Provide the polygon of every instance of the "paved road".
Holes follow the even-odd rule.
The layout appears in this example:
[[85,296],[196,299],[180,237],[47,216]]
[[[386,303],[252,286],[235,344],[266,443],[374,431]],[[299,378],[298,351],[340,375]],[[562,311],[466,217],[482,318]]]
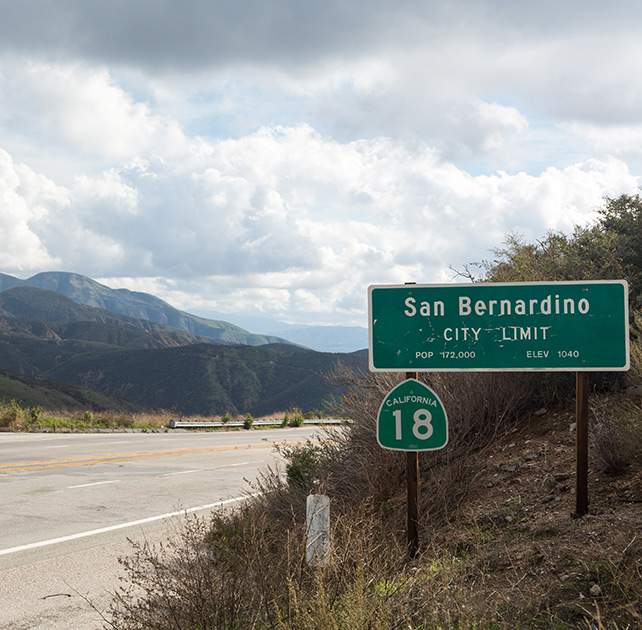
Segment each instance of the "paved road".
[[315,433],[316,429],[301,428],[244,432],[132,434],[68,434],[64,435],[0,433],[0,628],[11,630],[87,628],[102,628],[100,617],[82,597],[87,597],[104,611],[121,571],[116,558],[129,553],[127,538],[157,541],[164,539],[179,526],[186,509],[205,515],[211,509],[223,509],[251,490],[246,480],[254,479],[259,469],[276,463],[274,442],[303,440]]

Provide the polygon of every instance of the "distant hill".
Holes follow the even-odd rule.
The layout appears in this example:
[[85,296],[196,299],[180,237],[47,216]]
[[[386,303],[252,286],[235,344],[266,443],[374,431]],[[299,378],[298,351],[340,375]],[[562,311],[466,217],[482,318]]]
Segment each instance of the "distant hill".
[[262,315],[251,315],[240,313],[212,313],[211,316],[217,319],[222,319],[264,335],[275,335],[296,344],[302,345],[321,352],[351,352],[368,347],[368,328],[359,326],[317,325],[291,324]]
[[87,392],[93,391],[108,399],[125,401],[134,408],[175,410],[187,414],[211,414],[229,412],[267,413],[296,406],[306,410],[319,408],[327,398],[343,393],[342,387],[329,381],[325,376],[340,364],[358,370],[367,370],[367,355],[365,351],[348,354],[320,353],[293,345],[275,344],[254,347],[237,345],[221,346],[207,343],[159,349],[139,349],[127,350],[103,344],[74,340],[48,340],[22,334],[0,333],[0,369],[24,379],[42,379],[83,388]]
[[79,304],[102,309],[121,316],[148,321],[220,343],[229,343],[249,345],[261,345],[269,343],[282,343],[287,341],[276,336],[254,334],[240,327],[227,322],[203,318],[178,310],[162,300],[150,294],[122,289],[112,289],[89,278],[75,273],[59,272],[43,272],[24,281],[6,274],[0,274],[0,292],[17,287],[32,287],[48,290],[62,295]]
[[83,388],[36,379],[21,378],[0,370],[0,401],[15,400],[22,405],[31,407],[38,406],[48,409],[91,410],[135,409],[132,404],[120,400],[116,400],[102,394]]
[[368,329],[361,327],[333,326],[322,325],[318,326],[291,327],[286,329],[275,330],[273,334],[283,337],[292,342],[316,350],[328,352],[350,352],[368,347]]
[[[199,318],[176,310],[153,296],[111,290],[87,278],[71,274],[41,274],[25,282],[0,274],[0,370],[4,371],[0,383],[0,398],[15,398],[30,404],[65,407],[83,406],[140,409],[166,409],[187,414],[253,413],[262,414],[298,406],[305,410],[320,408],[328,399],[343,392],[342,386],[326,378],[339,364],[358,370],[367,370],[366,351],[347,353],[322,353],[289,343],[263,343],[251,346],[249,342],[264,342],[278,337],[254,335],[230,324]],[[164,324],[116,313],[114,309],[164,320]],[[59,291],[68,293],[93,305],[80,303]],[[210,337],[193,334],[193,330],[209,332]],[[111,305],[111,311],[93,304]],[[235,343],[242,339],[249,344]]]
[[82,355],[94,356],[107,352],[114,352],[123,349],[116,346],[80,340],[47,339],[21,333],[5,332],[0,332],[0,369],[22,378],[45,378],[48,371],[62,365],[73,358]]
[[214,346],[209,343],[158,350],[142,350],[80,355],[46,372],[48,378],[92,389],[107,395],[127,399],[139,407],[172,409],[188,414],[209,414],[229,412],[250,412],[260,414],[297,406],[305,410],[320,408],[328,397],[339,395],[344,390],[340,385],[329,381],[326,376],[340,364],[358,370],[367,370],[367,355],[365,351],[349,354],[320,353],[290,345],[278,344],[255,347],[241,346]]
[[105,310],[81,305],[55,292],[26,286],[18,286],[0,292],[0,332],[20,333],[46,339],[61,340],[69,339],[99,343],[128,348],[159,348],[203,342],[201,338],[167,327],[154,324],[148,321],[114,315]]
[[24,282],[19,279],[6,274],[0,273],[0,292],[14,287],[19,286]]

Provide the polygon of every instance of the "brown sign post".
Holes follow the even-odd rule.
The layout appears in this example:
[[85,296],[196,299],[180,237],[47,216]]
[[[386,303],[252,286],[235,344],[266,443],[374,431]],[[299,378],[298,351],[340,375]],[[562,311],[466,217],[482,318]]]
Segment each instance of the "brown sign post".
[[[419,452],[415,451],[407,451],[406,456],[407,500],[407,540],[408,552],[410,559],[415,558],[418,552],[419,546],[418,515],[419,475]],[[406,379],[417,379],[418,375],[416,372],[406,372]]]
[[444,406],[438,395],[427,385],[418,380],[416,372],[406,372],[406,378],[390,390],[381,403],[377,415],[377,442],[383,449],[406,451],[407,512],[407,551],[410,559],[415,558],[419,550],[419,452],[427,452],[443,449],[448,444],[448,417]]
[[[406,455],[407,500],[407,543],[409,558],[414,559],[418,553],[419,545],[418,512],[419,478],[419,453],[408,451]],[[406,379],[418,379],[418,372],[406,372]],[[407,282],[406,285],[414,285],[414,282]]]
[[588,428],[589,402],[589,374],[585,372],[576,372],[576,505],[574,517],[578,518],[587,514],[589,501],[588,496]]

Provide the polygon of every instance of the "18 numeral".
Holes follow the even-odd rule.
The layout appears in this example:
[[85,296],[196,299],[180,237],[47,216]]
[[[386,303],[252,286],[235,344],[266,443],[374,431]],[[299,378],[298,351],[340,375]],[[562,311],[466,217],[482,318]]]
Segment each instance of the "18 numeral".
[[[432,414],[427,409],[417,409],[413,415],[413,423],[412,432],[417,439],[424,440],[428,439],[433,435],[434,429],[432,422]],[[395,436],[396,440],[402,440],[402,423],[401,410],[396,410],[392,413],[395,419]]]

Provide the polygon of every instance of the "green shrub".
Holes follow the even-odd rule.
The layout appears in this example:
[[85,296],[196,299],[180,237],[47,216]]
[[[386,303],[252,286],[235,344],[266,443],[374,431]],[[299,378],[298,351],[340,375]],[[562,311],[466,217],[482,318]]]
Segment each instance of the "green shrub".
[[294,427],[299,427],[303,426],[304,421],[304,417],[302,411],[296,408],[291,411],[292,415],[289,421],[289,426]]
[[[291,513],[273,514],[269,502],[257,501],[239,506],[239,510],[214,513],[211,521],[191,516],[177,536],[161,548],[148,543],[135,543],[134,555],[121,561],[127,580],[118,589],[107,616],[109,627],[118,630],[197,628],[203,629],[312,630],[390,630],[394,628],[447,628],[447,620],[435,619],[415,613],[427,607],[426,600],[451,597],[448,579],[438,576],[429,580],[420,575],[407,578],[403,573],[404,548],[393,543],[383,548],[379,541],[390,539],[390,531],[382,528],[379,520],[354,510],[349,519],[332,520],[332,538],[340,551],[327,568],[317,571],[309,570],[300,560],[305,554],[305,526],[295,521]],[[479,628],[460,616],[460,628]],[[427,592],[419,587],[428,583],[434,591]],[[451,573],[447,578],[452,582],[455,576]],[[266,566],[271,577],[266,580]]]
[[36,424],[40,422],[42,418],[43,414],[43,409],[39,406],[32,406],[29,412],[29,418],[31,424]]
[[283,418],[280,424],[281,427],[284,428],[288,426],[289,422],[289,417],[287,413],[285,413]]
[[598,219],[596,223],[587,227],[577,226],[572,234],[568,235],[558,232],[550,232],[535,243],[529,243],[514,235],[509,235],[503,247],[495,251],[495,258],[480,265],[480,279],[488,281],[586,280],[592,279],[625,278],[629,281],[631,307],[636,309],[642,302],[642,200],[639,195],[622,195],[617,198],[607,198],[604,205],[598,212]]
[[[476,265],[480,273],[472,274],[469,265],[462,274],[476,280],[496,282],[579,280],[626,279],[629,284],[629,303],[631,318],[631,357],[632,369],[628,376],[621,373],[595,374],[593,382],[602,391],[616,391],[627,381],[640,383],[642,374],[642,324],[638,314],[642,301],[642,198],[638,195],[622,195],[616,198],[607,198],[597,214],[597,222],[588,226],[577,226],[571,235],[552,231],[534,243],[528,242],[515,235],[508,235],[502,248],[495,250],[495,259]],[[547,380],[557,386],[563,377],[549,373]]]
[[252,415],[248,413],[244,418],[243,424],[244,430],[248,430],[252,429],[254,423],[254,419]]
[[281,447],[280,452],[286,462],[286,477],[289,485],[297,487],[307,492],[313,488],[319,474],[321,457],[321,447],[309,440],[302,444]]
[[0,426],[18,428],[26,424],[25,412],[19,403],[15,400],[11,400],[0,409]]
[[83,414],[82,418],[85,423],[89,424],[93,423],[94,419],[94,415],[92,411],[88,410],[86,410]]
[[225,424],[229,422],[232,418],[230,414],[226,412],[221,418],[221,422],[222,422]]
[[289,423],[291,427],[300,427],[304,425],[304,417],[300,415],[296,416],[294,416],[290,421],[290,423]]

